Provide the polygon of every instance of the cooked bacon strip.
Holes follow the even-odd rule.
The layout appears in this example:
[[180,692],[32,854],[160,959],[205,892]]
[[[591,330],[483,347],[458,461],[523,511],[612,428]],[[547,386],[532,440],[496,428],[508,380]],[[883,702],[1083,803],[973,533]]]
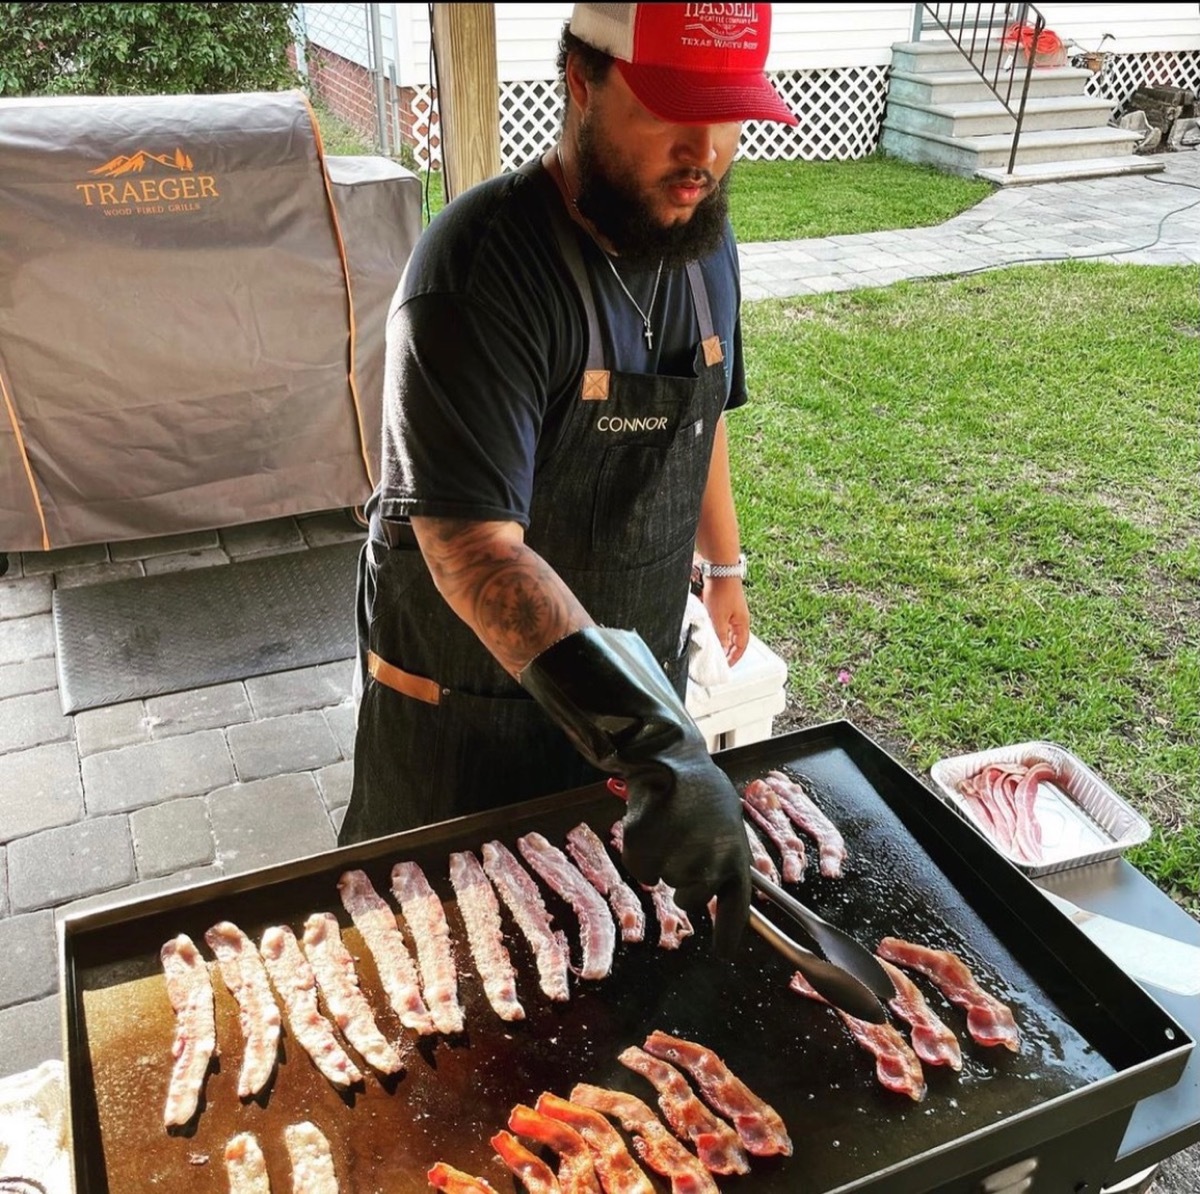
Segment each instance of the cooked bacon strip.
[[401,907],[415,943],[422,980],[423,995],[437,1031],[448,1034],[462,1033],[464,1029],[464,1013],[458,999],[457,973],[452,950],[449,927],[441,901],[433,890],[419,865],[414,862],[401,862],[394,865],[391,875],[392,892]]
[[797,836],[780,798],[773,788],[759,778],[747,784],[743,792],[742,804],[749,814],[762,828],[780,851],[784,882],[802,882],[808,860],[803,840]]
[[704,1098],[713,1109],[731,1121],[745,1150],[755,1155],[792,1155],[792,1143],[782,1119],[775,1110],[738,1078],[714,1052],[706,1047],[656,1030],[644,1042],[645,1051],[661,1060],[681,1064],[695,1079]]
[[169,1000],[177,1018],[172,1046],[173,1066],[169,1081],[164,1110],[164,1126],[168,1128],[187,1124],[196,1112],[206,1073],[216,1044],[214,998],[207,966],[192,940],[184,933],[162,945],[160,953]]
[[239,1020],[245,1048],[238,1084],[239,1098],[250,1098],[261,1091],[273,1072],[277,1058],[281,1019],[262,960],[252,941],[233,922],[221,921],[205,933],[205,941],[216,957],[225,984],[239,1005]]
[[494,890],[475,855],[468,851],[451,853],[449,860],[449,877],[467,933],[468,943],[490,1005],[500,1018],[508,1022],[525,1019],[525,1012],[517,997],[515,971],[504,942],[498,901]]
[[361,990],[353,959],[342,940],[337,918],[332,913],[313,913],[305,922],[303,938],[304,953],[314,972],[319,989],[330,1015],[346,1039],[370,1065],[382,1073],[391,1074],[399,1072],[404,1066],[398,1049],[386,1039],[376,1023],[371,1007]]
[[[641,885],[649,893],[660,930],[658,948],[677,949],[684,940],[694,934],[694,929],[687,913],[674,900],[674,889],[661,880],[651,886]],[[620,854],[623,850],[624,820],[618,820],[610,830],[611,841],[615,850]]]
[[751,851],[752,866],[776,884],[780,883],[780,876],[773,860],[763,844],[761,839],[751,824],[747,821],[743,821]]
[[224,1154],[230,1194],[270,1194],[270,1185],[264,1156],[255,1136],[247,1131],[233,1136],[225,1146]]
[[319,1012],[315,975],[311,966],[304,957],[290,926],[269,926],[262,935],[260,950],[269,975],[283,1003],[292,1034],[309,1055],[322,1074],[335,1086],[346,1087],[364,1077],[335,1038],[331,1025]]
[[569,963],[568,945],[565,932],[550,929],[551,919],[536,883],[508,848],[497,840],[482,845],[482,863],[485,873],[514,918],[533,951],[541,990],[550,1000],[565,1001],[569,999],[568,979]]
[[880,958],[880,963],[893,983],[897,995],[888,1004],[895,1014],[910,1025],[913,1049],[921,1061],[933,1065],[945,1065],[959,1072],[962,1066],[961,1049],[956,1036],[929,1006],[922,993],[903,971],[885,959]]
[[639,942],[643,940],[645,928],[645,912],[634,890],[625,882],[617,870],[600,838],[587,823],[581,823],[566,834],[567,849],[579,869],[600,894],[606,897],[620,926],[622,941]]
[[987,993],[979,986],[966,964],[954,953],[922,946],[893,937],[886,937],[880,942],[877,953],[881,958],[925,975],[936,985],[946,998],[967,1011],[967,1028],[972,1038],[981,1045],[1001,1045],[1013,1052],[1020,1051],[1020,1033],[1011,1010],[1006,1004]]
[[[917,1056],[894,1026],[888,1023],[873,1024],[834,1008],[856,1041],[876,1058],[876,1074],[878,1082],[887,1089],[903,1094],[918,1102],[925,1097],[927,1088],[922,1067]],[[828,1001],[813,988],[799,971],[789,981],[792,990],[816,1002],[828,1005]]]
[[701,1161],[710,1172],[725,1174],[742,1174],[749,1171],[748,1159],[735,1131],[726,1122],[715,1115],[697,1098],[685,1078],[673,1066],[634,1046],[625,1049],[617,1058],[623,1065],[647,1079],[659,1093],[658,1103],[669,1126],[682,1139],[692,1141]]
[[561,1194],[561,1186],[553,1171],[543,1160],[530,1151],[510,1132],[500,1131],[491,1137],[490,1141],[497,1154],[509,1169],[522,1183],[530,1194]]
[[617,1118],[632,1136],[635,1150],[646,1165],[671,1181],[672,1194],[717,1194],[718,1188],[704,1165],[671,1134],[642,1100],[631,1094],[581,1083],[575,1085],[570,1094],[571,1102]]
[[496,1194],[494,1187],[484,1179],[463,1172],[443,1162],[437,1162],[428,1170],[427,1177],[430,1185],[437,1189],[447,1191],[451,1194]]
[[563,1194],[602,1194],[602,1188],[595,1169],[593,1152],[582,1136],[572,1127],[523,1104],[518,1104],[511,1110],[507,1125],[512,1131],[548,1146],[561,1157],[557,1177]]
[[422,997],[416,968],[398,927],[395,914],[374,888],[368,876],[361,870],[349,870],[340,877],[338,886],[343,904],[362,936],[375,961],[381,982],[391,1004],[404,1026],[424,1035],[433,1034],[437,1029]]
[[606,1194],[654,1194],[654,1187],[626,1147],[620,1135],[601,1113],[579,1105],[548,1092],[543,1092],[538,1098],[535,1110],[574,1128],[593,1150],[593,1162],[597,1175]]
[[284,1127],[285,1141],[292,1169],[292,1186],[294,1194],[338,1194],[338,1185],[330,1145],[323,1133],[311,1122],[304,1121]]
[[800,784],[780,771],[770,771],[765,777],[765,782],[775,790],[787,815],[795,825],[815,839],[819,853],[819,869],[822,876],[829,878],[840,878],[847,853],[844,839],[837,827],[816,804]]
[[582,963],[576,972],[582,979],[597,980],[605,978],[611,970],[616,940],[615,923],[606,903],[565,854],[539,833],[531,832],[519,838],[516,844],[526,861],[556,893],[570,905],[579,920]]

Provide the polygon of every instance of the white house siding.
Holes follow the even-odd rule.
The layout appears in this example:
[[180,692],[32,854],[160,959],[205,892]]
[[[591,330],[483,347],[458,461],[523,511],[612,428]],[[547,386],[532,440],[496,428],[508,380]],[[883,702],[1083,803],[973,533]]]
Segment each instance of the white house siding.
[[[767,65],[769,71],[817,70],[862,65],[888,65],[893,43],[910,40],[915,6],[909,3],[841,4],[774,4],[772,45]],[[1087,49],[1095,49],[1104,33],[1114,34],[1103,48],[1115,54],[1200,49],[1200,5],[1193,3],[1096,4],[1046,3],[1038,6],[1053,31]],[[553,78],[558,36],[573,7],[568,3],[496,3],[495,8],[499,81],[544,80]],[[394,9],[401,39],[396,65],[402,85],[414,86],[428,83],[429,34],[426,4],[381,4],[381,12]],[[305,9],[363,9],[361,4],[305,4]],[[391,54],[387,28],[384,47]]]
[[1073,41],[1085,49],[1097,49],[1104,34],[1111,33],[1114,37],[1104,43],[1104,51],[1121,54],[1200,50],[1200,6],[1196,3],[1094,4],[1072,3],[1045,3],[1038,6],[1050,29],[1066,42]]

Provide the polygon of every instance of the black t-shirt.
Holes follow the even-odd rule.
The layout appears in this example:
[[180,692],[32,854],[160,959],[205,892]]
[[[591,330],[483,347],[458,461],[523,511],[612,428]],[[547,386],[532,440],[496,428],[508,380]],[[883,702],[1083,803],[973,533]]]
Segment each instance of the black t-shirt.
[[[382,478],[376,495],[381,516],[400,521],[413,514],[437,517],[514,521],[528,527],[535,468],[553,449],[557,428],[578,396],[588,341],[584,311],[557,244],[546,204],[562,202],[549,176],[541,169],[489,179],[449,204],[432,222],[416,245],[389,312],[383,411]],[[664,269],[652,313],[653,351],[646,349],[643,320],[618,283],[603,254],[583,229],[572,223],[592,285],[608,368],[617,371],[692,376],[699,331],[685,269]],[[730,228],[722,245],[702,263],[715,329],[725,351],[729,409],[746,401],[739,316],[740,290],[736,245]],[[645,311],[654,287],[656,265],[635,269],[614,260],[626,285]]]

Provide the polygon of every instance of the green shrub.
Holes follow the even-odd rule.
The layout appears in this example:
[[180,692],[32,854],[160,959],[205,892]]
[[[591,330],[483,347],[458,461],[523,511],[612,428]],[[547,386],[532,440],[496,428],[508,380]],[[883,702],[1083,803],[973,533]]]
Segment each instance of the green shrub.
[[294,39],[291,24],[297,5],[292,3],[0,3],[0,96],[63,95],[191,94],[283,89],[299,85],[298,77],[289,65],[285,52]]

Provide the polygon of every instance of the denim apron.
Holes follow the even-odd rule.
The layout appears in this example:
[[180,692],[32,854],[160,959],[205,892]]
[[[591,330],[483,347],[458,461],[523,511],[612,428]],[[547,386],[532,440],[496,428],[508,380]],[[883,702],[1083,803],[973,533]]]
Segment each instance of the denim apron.
[[[701,500],[707,479],[715,431],[728,394],[723,357],[700,267],[689,264],[688,275],[699,331],[692,377],[623,373],[608,369],[594,301],[575,230],[548,176],[544,176],[551,224],[587,317],[588,353],[580,391],[547,458],[536,465],[526,543],[550,564],[601,627],[636,629],[684,696],[688,651],[680,643]],[[361,556],[358,577],[358,635],[364,682],[358,717],[352,794],[338,841],[343,845],[588,784],[601,778],[533,699],[506,673],[437,592],[409,526],[382,522],[376,513]]]

